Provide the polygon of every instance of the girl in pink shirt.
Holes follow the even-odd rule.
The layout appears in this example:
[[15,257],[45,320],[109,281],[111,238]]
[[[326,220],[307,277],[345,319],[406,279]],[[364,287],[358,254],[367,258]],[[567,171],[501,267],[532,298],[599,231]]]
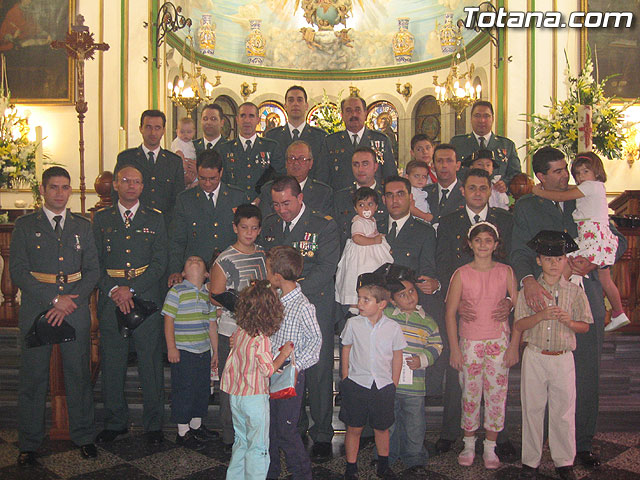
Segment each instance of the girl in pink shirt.
[[[479,426],[480,404],[483,395],[485,404],[484,425],[486,433],[483,458],[486,469],[496,469],[501,465],[495,451],[497,435],[503,429],[507,394],[508,368],[518,361],[519,333],[515,331],[509,343],[509,321],[499,321],[493,318],[493,313],[499,302],[509,295],[515,304],[517,292],[515,276],[510,266],[494,261],[493,256],[500,244],[498,229],[490,222],[478,222],[470,228],[467,235],[467,243],[474,255],[473,261],[457,269],[452,278],[447,295],[445,319],[450,348],[450,365],[460,371],[460,382],[462,390],[462,414],[461,425],[464,432],[464,448],[458,457],[458,464],[465,466],[472,465],[475,454],[475,433]],[[472,321],[460,321],[459,329],[455,316],[462,301],[476,313]]]
[[293,345],[290,341],[284,344],[279,355],[273,360],[269,337],[279,330],[284,314],[284,309],[277,294],[268,281],[255,281],[241,292],[236,304],[235,316],[238,327],[233,336],[233,344],[221,378],[221,389],[229,394],[235,435],[231,459],[227,472],[227,479],[247,479],[266,478],[269,465],[269,377],[280,367],[293,351]]

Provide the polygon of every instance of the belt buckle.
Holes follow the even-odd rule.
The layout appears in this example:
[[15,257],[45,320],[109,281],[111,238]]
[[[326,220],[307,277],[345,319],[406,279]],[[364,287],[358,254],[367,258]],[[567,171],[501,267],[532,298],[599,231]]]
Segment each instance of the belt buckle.
[[57,275],[57,282],[60,283],[67,283],[67,275],[61,274],[59,275]]
[[135,268],[124,269],[124,276],[126,280],[131,280],[135,278]]

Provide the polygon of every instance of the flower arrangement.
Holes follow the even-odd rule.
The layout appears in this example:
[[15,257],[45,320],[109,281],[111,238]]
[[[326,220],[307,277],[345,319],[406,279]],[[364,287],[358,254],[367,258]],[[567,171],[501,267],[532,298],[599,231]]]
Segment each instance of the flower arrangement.
[[[310,124],[315,125],[324,130],[329,134],[344,130],[345,126],[342,120],[340,109],[336,104],[330,101],[325,90],[323,88],[323,102],[312,112],[310,119]],[[342,91],[340,91],[338,101],[339,104],[342,95]]]
[[15,106],[10,104],[10,92],[6,80],[6,70],[4,56],[2,62],[2,74],[0,84],[0,187],[5,188],[29,187],[33,189],[37,182],[35,177],[36,163],[36,152],[38,144],[28,139],[29,128],[27,116],[20,116]]
[[612,106],[612,99],[604,96],[604,87],[609,77],[600,82],[596,81],[593,76],[594,66],[589,48],[587,48],[585,63],[580,74],[576,77],[571,76],[568,60],[566,58],[565,80],[568,90],[568,95],[566,100],[551,99],[548,115],[529,115],[533,129],[533,136],[526,141],[530,150],[535,151],[544,146],[550,146],[560,149],[570,158],[574,158],[578,152],[578,106],[583,105],[591,105],[593,110],[592,131],[592,139],[594,151],[603,157],[610,159],[618,159],[623,157],[625,138],[624,112],[633,102],[618,107]]

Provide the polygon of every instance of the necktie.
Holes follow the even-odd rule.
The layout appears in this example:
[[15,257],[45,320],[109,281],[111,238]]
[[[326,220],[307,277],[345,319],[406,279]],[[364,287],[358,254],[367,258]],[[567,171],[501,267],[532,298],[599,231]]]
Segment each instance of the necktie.
[[206,149],[209,150],[213,149],[213,144],[210,142],[208,142],[206,146]]
[[210,192],[212,193],[209,193],[209,199],[213,208],[215,209],[215,196],[214,192]]
[[397,222],[393,220],[391,228],[388,233],[387,238],[388,242],[392,242],[395,240],[397,231]]
[[353,147],[356,148],[357,148],[358,144],[358,138],[357,134],[354,134],[353,137]]
[[53,219],[55,223],[54,231],[57,237],[60,238],[62,233],[62,229],[61,225],[62,217],[61,215],[57,215],[53,217]]
[[148,154],[148,158],[151,165],[154,165],[155,163],[154,152],[150,151]]
[[553,203],[557,209],[561,212],[563,212],[563,210],[559,202],[555,201],[553,201]]
[[480,137],[480,149],[485,149],[485,139],[484,137]]
[[442,209],[446,203],[449,190],[447,189],[442,189],[442,195],[439,204],[440,209]]
[[300,133],[298,129],[293,129],[293,140],[295,141],[299,139],[299,133]]
[[133,213],[130,211],[132,210],[126,210],[124,213],[125,218],[124,222],[125,226],[125,228],[130,228],[131,224],[131,220],[133,216]]
[[480,223],[481,218],[477,213],[476,216],[475,214],[473,218],[474,220],[474,224],[478,223],[479,221]]
[[245,151],[250,151],[251,147],[251,140],[246,140],[245,145],[246,143]]
[[290,232],[291,222],[285,222],[284,233],[285,236],[289,235]]

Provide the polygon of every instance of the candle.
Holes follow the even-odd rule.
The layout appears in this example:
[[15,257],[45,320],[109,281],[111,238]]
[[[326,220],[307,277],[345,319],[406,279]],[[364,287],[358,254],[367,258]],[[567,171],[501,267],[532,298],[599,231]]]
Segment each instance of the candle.
[[36,181],[39,182],[41,181],[43,170],[43,147],[42,142],[43,138],[42,133],[42,126],[35,126],[36,138],[36,142],[37,146],[35,154],[35,169]]
[[119,127],[119,135],[118,144],[119,150],[120,152],[126,149],[127,143],[126,131],[123,127]]

